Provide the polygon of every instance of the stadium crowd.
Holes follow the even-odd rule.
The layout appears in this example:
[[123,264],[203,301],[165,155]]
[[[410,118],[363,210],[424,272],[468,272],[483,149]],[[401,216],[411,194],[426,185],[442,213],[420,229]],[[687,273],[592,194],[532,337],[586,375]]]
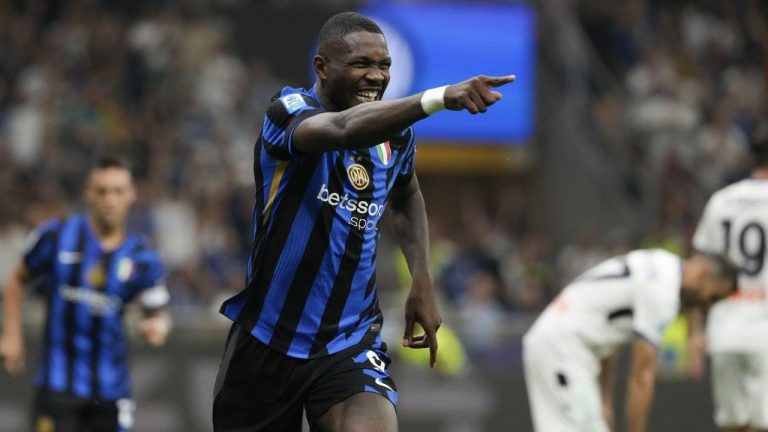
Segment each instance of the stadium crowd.
[[[46,218],[65,213],[76,203],[85,170],[101,152],[127,154],[134,164],[141,198],[131,223],[154,239],[167,267],[174,313],[219,305],[224,292],[241,289],[248,250],[252,199],[252,147],[265,107],[273,93],[284,84],[266,61],[237,54],[228,22],[208,9],[182,2],[160,2],[154,7],[135,8],[117,3],[90,1],[46,2],[0,2],[0,197],[0,279],[4,281],[29,229]],[[765,4],[758,1],[674,1],[628,0],[624,2],[580,1],[575,6],[586,34],[618,86],[591,83],[592,125],[602,145],[629,158],[627,192],[640,195],[657,210],[652,231],[644,235],[624,234],[607,236],[587,230],[566,241],[530,228],[526,192],[508,185],[495,186],[496,194],[477,194],[477,187],[463,190],[465,201],[480,200],[461,209],[462,230],[446,226],[440,215],[430,214],[435,270],[449,310],[456,314],[460,334],[478,334],[472,326],[490,329],[517,311],[537,311],[547,303],[567,279],[605,257],[638,246],[661,245],[679,252],[685,251],[700,210],[711,191],[747,173],[749,136],[768,113],[768,23]],[[475,342],[478,350],[495,341],[493,335]],[[392,253],[387,241],[381,256]]]

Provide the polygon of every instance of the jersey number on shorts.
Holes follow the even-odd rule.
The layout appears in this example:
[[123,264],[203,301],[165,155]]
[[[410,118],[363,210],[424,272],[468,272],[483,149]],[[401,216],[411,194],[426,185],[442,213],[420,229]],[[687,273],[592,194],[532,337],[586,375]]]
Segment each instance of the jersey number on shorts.
[[[766,238],[765,229],[757,222],[750,222],[745,225],[738,234],[738,249],[745,262],[743,266],[743,272],[750,276],[754,276],[760,273],[764,265],[764,261],[766,249]],[[732,220],[723,220],[722,224],[724,231],[724,236],[725,253],[728,254],[730,250],[732,235]]]

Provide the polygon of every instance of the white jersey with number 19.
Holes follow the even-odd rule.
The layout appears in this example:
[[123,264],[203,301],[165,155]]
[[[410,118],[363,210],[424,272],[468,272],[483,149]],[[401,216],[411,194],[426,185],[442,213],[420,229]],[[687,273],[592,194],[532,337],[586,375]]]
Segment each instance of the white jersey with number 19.
[[712,196],[707,204],[693,239],[693,245],[696,250],[712,253],[726,253],[742,270],[739,279],[739,290],[732,296],[715,304],[710,310],[707,325],[707,338],[710,352],[718,353],[768,350],[768,303],[765,298],[768,285],[768,269],[766,265],[766,231],[768,227],[768,180],[751,178],[737,182],[718,191]]

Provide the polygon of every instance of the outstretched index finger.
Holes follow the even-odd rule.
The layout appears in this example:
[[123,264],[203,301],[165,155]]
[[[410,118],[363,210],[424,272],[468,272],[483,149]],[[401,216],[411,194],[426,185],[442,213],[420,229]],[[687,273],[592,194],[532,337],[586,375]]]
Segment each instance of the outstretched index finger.
[[484,83],[492,87],[498,87],[507,84],[516,80],[516,75],[513,74],[511,75],[496,77],[486,77],[488,76],[481,77]]

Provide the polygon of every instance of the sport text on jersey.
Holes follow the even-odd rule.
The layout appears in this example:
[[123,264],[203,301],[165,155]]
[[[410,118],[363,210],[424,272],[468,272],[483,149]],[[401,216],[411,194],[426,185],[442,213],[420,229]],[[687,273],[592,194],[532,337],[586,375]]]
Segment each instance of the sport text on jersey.
[[339,207],[363,217],[352,215],[349,219],[349,225],[361,230],[376,230],[378,220],[384,211],[386,205],[381,205],[377,203],[350,198],[348,192],[343,195],[338,193],[329,191],[326,184],[323,183],[317,195],[317,199],[334,207]]

